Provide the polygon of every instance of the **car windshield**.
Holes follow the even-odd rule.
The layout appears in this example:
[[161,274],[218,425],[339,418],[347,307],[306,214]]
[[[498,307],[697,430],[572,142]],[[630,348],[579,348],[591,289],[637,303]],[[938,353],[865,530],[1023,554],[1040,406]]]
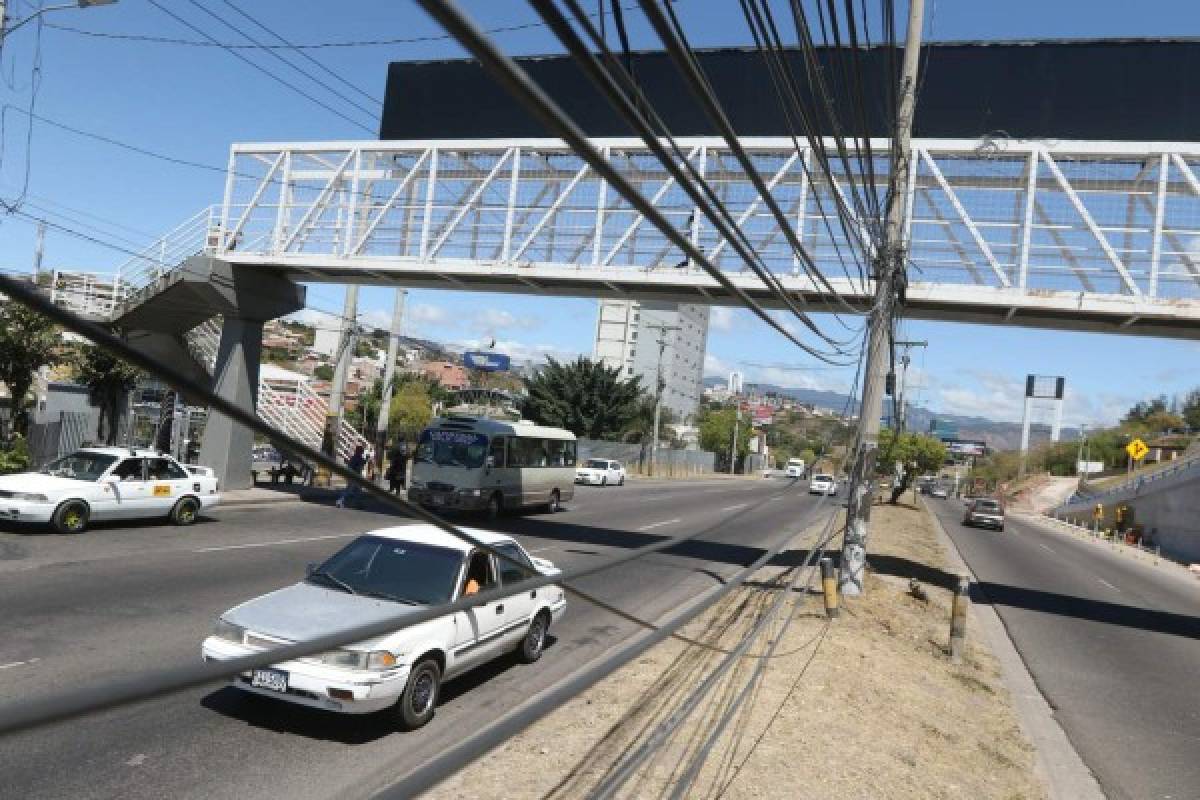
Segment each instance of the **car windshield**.
[[608,462],[601,460],[591,459],[586,462],[586,468],[597,469],[608,469]]
[[817,475],[813,480],[820,482],[832,482],[834,478],[830,475]]
[[410,604],[433,605],[450,600],[463,557],[463,553],[446,548],[368,535],[359,537],[315,569],[307,579],[308,583],[328,588]]
[[55,476],[87,481],[97,481],[113,463],[117,460],[117,456],[83,451],[79,451],[72,454],[53,461],[41,469],[41,473]]
[[999,505],[997,502],[989,500],[978,500],[976,503],[976,509],[982,511],[993,512],[997,512],[1000,510]]
[[421,433],[414,461],[442,466],[462,467],[476,469],[483,466],[488,449],[488,439],[485,435],[466,431],[427,429]]

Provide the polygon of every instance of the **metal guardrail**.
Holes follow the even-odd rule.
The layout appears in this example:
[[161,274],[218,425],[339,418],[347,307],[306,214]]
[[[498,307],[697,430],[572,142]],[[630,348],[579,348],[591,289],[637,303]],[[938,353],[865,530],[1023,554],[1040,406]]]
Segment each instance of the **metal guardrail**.
[[1132,477],[1118,485],[1102,491],[1088,494],[1082,501],[1073,503],[1068,502],[1060,505],[1057,510],[1067,510],[1101,501],[1118,495],[1127,494],[1130,490],[1138,492],[1147,485],[1194,470],[1200,473],[1200,451],[1192,455],[1181,458],[1171,463],[1170,467],[1147,474]]

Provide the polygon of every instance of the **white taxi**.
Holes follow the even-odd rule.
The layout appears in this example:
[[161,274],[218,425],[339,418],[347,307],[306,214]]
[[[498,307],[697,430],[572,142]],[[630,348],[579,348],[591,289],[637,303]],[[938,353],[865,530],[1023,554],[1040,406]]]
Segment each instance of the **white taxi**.
[[400,728],[416,729],[433,717],[442,681],[513,651],[526,663],[541,657],[550,624],[566,611],[565,591],[557,584],[528,589],[522,584],[531,574],[558,575],[552,562],[532,557],[511,537],[483,530],[465,529],[476,538],[524,566],[519,568],[433,526],[420,524],[376,530],[359,536],[320,565],[310,565],[306,580],[251,600],[222,613],[201,649],[205,661],[227,660],[335,633],[349,626],[380,622],[481,591],[502,588],[506,594],[491,602],[324,653],[242,673],[231,684],[237,689],[309,707],[357,715],[391,709]]
[[107,520],[164,517],[179,525],[191,525],[201,513],[219,503],[218,484],[210,469],[202,467],[185,467],[169,456],[154,451],[111,447],[91,447],[79,450],[50,463],[38,471],[0,476],[0,520],[47,524],[60,533],[82,533],[92,520]]

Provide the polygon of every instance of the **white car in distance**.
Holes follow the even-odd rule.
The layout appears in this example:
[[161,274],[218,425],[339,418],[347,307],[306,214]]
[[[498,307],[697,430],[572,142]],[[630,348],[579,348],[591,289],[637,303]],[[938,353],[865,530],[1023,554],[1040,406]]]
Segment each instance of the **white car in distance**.
[[583,465],[577,468],[575,482],[580,484],[605,486],[610,485],[623,485],[626,477],[625,467],[618,461],[603,459],[588,459]]
[[227,660],[330,634],[349,627],[395,619],[422,608],[451,602],[475,592],[501,588],[506,593],[499,599],[331,651],[242,673],[231,684],[237,689],[319,709],[356,714],[391,710],[400,728],[417,729],[433,718],[442,682],[513,651],[526,663],[541,657],[551,623],[566,611],[565,591],[555,583],[532,590],[522,586],[530,575],[558,575],[552,562],[530,556],[513,538],[489,531],[466,529],[471,535],[524,566],[509,563],[431,525],[421,524],[377,530],[361,535],[320,565],[310,565],[306,580],[251,600],[222,613],[201,649],[204,660]]
[[836,496],[838,492],[838,487],[836,479],[832,475],[826,474],[816,474],[811,478],[808,489],[809,494]]
[[791,458],[786,462],[785,469],[786,477],[799,479],[804,477],[806,465],[804,459],[795,458]]
[[186,467],[167,455],[150,450],[90,446],[49,463],[39,471],[0,476],[0,520],[50,525],[58,533],[83,533],[91,521],[163,517],[181,526],[194,523],[202,511],[213,508],[219,503],[218,482],[209,468]]

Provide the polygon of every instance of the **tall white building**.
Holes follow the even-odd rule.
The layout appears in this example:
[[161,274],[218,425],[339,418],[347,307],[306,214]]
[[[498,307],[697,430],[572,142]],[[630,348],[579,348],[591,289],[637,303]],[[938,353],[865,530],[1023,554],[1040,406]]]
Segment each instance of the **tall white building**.
[[672,410],[681,421],[693,417],[700,403],[710,308],[700,305],[644,302],[625,300],[606,299],[599,302],[599,312],[593,357],[611,367],[620,369],[625,377],[640,376],[642,385],[650,393],[654,392],[659,369],[659,340],[661,333],[655,326],[680,327],[678,331],[666,331],[666,346],[662,353],[663,406]]
[[730,395],[736,395],[742,393],[744,386],[744,378],[743,373],[736,371],[731,371],[728,377],[728,391]]

